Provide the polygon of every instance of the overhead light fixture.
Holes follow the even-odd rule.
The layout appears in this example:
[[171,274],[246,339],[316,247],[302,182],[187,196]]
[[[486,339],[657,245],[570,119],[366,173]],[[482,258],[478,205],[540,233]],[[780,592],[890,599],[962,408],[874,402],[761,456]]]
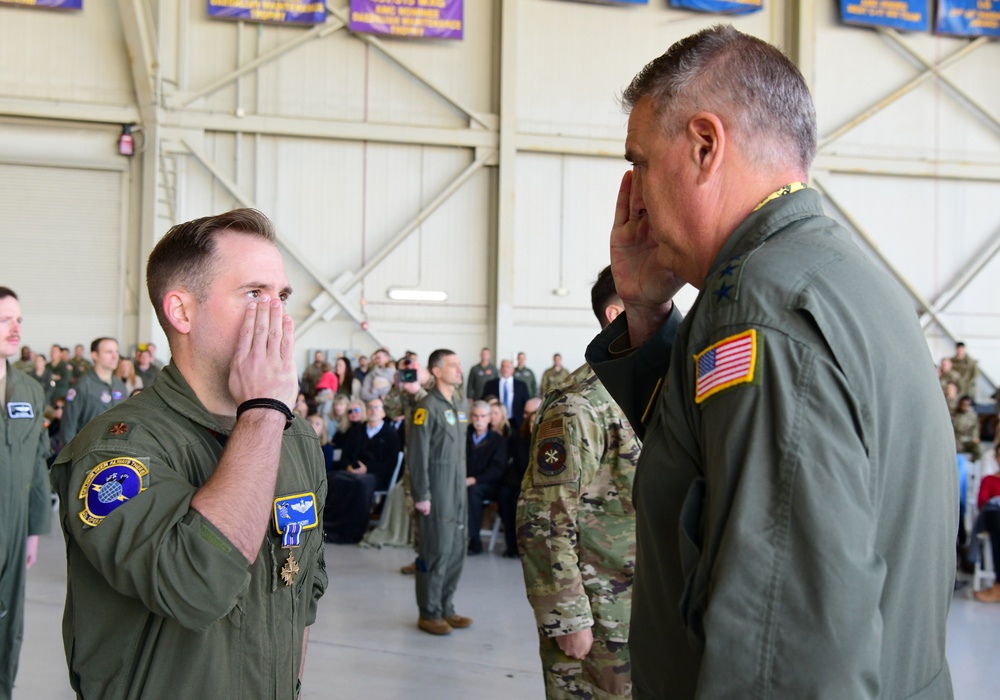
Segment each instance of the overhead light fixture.
[[387,289],[387,295],[389,299],[401,301],[436,302],[442,302],[448,299],[448,294],[444,291],[423,290],[392,287]]
[[552,293],[553,295],[562,297],[569,296],[570,290],[566,288],[561,287],[553,290]]

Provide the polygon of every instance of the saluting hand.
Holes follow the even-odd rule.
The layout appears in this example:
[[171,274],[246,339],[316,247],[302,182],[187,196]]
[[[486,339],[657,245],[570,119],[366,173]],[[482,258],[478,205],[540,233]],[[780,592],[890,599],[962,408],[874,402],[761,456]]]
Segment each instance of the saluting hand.
[[[624,304],[628,315],[630,333],[634,345],[643,341],[663,320],[670,312],[672,298],[686,283],[665,267],[661,258],[659,246],[653,235],[642,195],[641,175],[634,169],[624,174],[619,191],[610,242],[611,265],[617,292]],[[633,325],[641,326],[643,337],[637,338]]]
[[285,315],[281,300],[264,296],[248,304],[230,370],[229,385],[230,391],[237,406],[247,400],[255,398],[269,398],[281,401],[290,407],[294,406],[298,391],[297,371],[294,360],[294,331],[292,317]]

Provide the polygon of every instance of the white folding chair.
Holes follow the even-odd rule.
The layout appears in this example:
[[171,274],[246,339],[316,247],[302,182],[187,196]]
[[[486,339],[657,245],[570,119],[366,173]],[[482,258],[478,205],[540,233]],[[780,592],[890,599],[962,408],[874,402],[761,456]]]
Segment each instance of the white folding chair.
[[976,561],[973,580],[973,590],[978,591],[990,588],[996,580],[996,572],[994,568],[993,555],[990,537],[988,533],[984,532],[980,532],[977,536],[980,550],[979,556]]
[[[398,480],[404,458],[404,452],[400,451],[398,455],[396,466],[391,476],[387,489],[383,490],[377,490],[373,492],[371,511],[373,512],[381,503],[383,506],[388,494],[395,486]],[[385,512],[384,506],[378,520],[372,520],[371,524],[376,526],[380,525]]]

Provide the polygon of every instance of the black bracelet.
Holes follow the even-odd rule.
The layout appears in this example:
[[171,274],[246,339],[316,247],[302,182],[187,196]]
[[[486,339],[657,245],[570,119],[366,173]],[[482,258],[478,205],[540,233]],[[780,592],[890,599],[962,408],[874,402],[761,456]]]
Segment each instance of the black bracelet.
[[286,430],[293,424],[294,415],[287,405],[278,400],[266,398],[254,398],[246,401],[239,405],[236,413],[237,419],[247,410],[258,408],[268,408],[278,411],[284,415],[286,419],[286,424],[284,429]]

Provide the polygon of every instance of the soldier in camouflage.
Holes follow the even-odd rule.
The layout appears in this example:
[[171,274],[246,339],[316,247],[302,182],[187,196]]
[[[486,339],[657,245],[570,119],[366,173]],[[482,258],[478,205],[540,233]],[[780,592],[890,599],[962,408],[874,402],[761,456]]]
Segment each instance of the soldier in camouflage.
[[[588,365],[584,365],[570,375],[558,390],[547,396],[537,421],[517,511],[517,531],[527,594],[537,622],[546,695],[549,700],[568,698],[631,698],[630,663],[628,641],[635,548],[635,519],[632,504],[632,484],[641,446],[627,419]],[[603,328],[623,310],[609,267],[602,271],[592,291],[594,309]]]
[[967,394],[974,398],[976,394],[976,389],[978,374],[978,366],[976,360],[968,355],[964,342],[960,341],[956,343],[955,355],[951,359],[952,368],[958,375],[958,379],[955,383],[958,385],[959,395]]
[[569,375],[568,370],[562,366],[562,358],[561,354],[557,353],[553,355],[553,366],[545,370],[542,377],[540,389],[540,396],[544,398],[548,392],[561,385]]

